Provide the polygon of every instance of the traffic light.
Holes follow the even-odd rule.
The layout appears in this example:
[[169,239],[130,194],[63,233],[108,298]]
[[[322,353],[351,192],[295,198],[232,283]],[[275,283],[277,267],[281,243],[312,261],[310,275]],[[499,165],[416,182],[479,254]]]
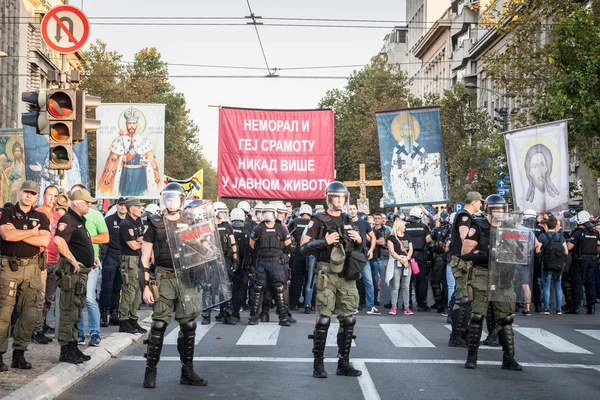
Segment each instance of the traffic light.
[[59,170],[70,169],[72,165],[73,127],[76,116],[76,91],[73,89],[53,89],[47,91],[47,116],[50,127],[49,140],[49,170]]
[[101,98],[97,96],[92,96],[83,91],[76,91],[76,118],[73,130],[73,144],[79,143],[81,141],[85,140],[85,136],[86,132],[94,132],[100,128],[101,121],[94,119],[86,118],[88,112],[93,110],[101,104]]
[[496,128],[503,132],[507,131],[509,127],[509,123],[508,118],[509,112],[508,108],[496,108],[494,109],[495,113],[499,116],[495,116],[494,119],[495,122],[498,122],[498,124],[494,124]]
[[22,124],[25,126],[31,126],[36,128],[36,134],[49,134],[49,127],[46,108],[47,102],[47,92],[43,90],[41,91],[28,91],[22,92],[22,100],[30,105],[31,111],[22,114]]

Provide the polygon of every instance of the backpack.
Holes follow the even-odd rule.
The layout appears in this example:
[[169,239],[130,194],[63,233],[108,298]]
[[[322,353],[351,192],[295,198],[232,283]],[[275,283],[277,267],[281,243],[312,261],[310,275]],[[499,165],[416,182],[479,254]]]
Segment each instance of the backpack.
[[565,265],[567,257],[564,252],[564,248],[563,243],[561,240],[562,238],[558,234],[552,235],[548,233],[544,233],[548,240],[548,244],[544,248],[542,254],[543,263],[543,267],[546,271],[557,272],[562,271],[564,265]]

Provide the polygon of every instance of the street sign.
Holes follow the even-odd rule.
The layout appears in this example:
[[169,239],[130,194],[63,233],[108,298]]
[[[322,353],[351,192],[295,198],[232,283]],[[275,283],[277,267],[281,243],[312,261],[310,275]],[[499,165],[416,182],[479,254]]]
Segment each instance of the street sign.
[[501,188],[497,189],[497,194],[503,197],[507,197],[509,195],[510,191],[509,189],[499,189]]
[[505,174],[503,178],[504,181],[510,182],[510,176],[511,175]]
[[453,207],[453,211],[456,212],[458,212],[464,209],[465,204],[462,202],[455,202]]
[[498,180],[500,181],[497,181],[497,188],[500,189],[509,189],[510,185],[510,184],[502,180]]
[[90,29],[89,22],[85,14],[79,9],[73,6],[67,5],[52,7],[44,17],[41,24],[41,31],[42,37],[47,46],[56,51],[63,54],[72,53],[82,48],[89,36]]

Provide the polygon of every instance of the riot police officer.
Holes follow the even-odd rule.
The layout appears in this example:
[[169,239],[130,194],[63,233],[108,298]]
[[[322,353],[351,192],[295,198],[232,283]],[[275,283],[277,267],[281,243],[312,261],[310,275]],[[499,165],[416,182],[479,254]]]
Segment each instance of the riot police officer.
[[[143,299],[145,303],[153,305],[152,325],[148,336],[147,359],[143,387],[148,388],[156,388],[157,364],[160,358],[165,332],[171,321],[173,306],[176,305],[175,318],[180,325],[180,332],[177,341],[177,347],[182,365],[180,384],[198,386],[206,386],[207,382],[194,371],[193,364],[196,328],[196,320],[200,312],[187,312],[183,306],[183,296],[174,269],[173,261],[168,241],[165,223],[176,224],[180,218],[185,199],[185,193],[183,188],[180,184],[173,182],[166,185],[161,194],[161,205],[164,209],[164,215],[154,215],[150,217],[148,227],[143,238],[141,256],[141,263],[143,267],[140,276],[140,283],[143,290]],[[156,269],[155,279],[150,280],[150,260],[154,255]]]
[[472,291],[471,299],[472,303],[472,310],[468,330],[468,354],[465,368],[472,369],[477,367],[478,350],[482,331],[482,325],[489,306],[493,307],[496,320],[500,327],[498,334],[503,351],[503,357],[502,368],[512,370],[519,371],[523,369],[514,358],[515,350],[512,324],[514,320],[515,302],[507,297],[506,301],[488,301],[488,291],[490,287],[490,275],[488,269],[490,262],[490,235],[492,226],[499,227],[504,223],[507,205],[503,197],[494,193],[486,198],[486,208],[488,215],[487,219],[479,218],[474,219],[462,246],[461,253],[462,260],[472,264],[468,284]]
[[246,227],[247,225],[244,221],[246,217],[244,211],[240,208],[235,208],[230,212],[231,223],[236,245],[238,249],[238,255],[239,261],[236,268],[231,270],[232,280],[232,318],[236,321],[240,320],[239,312],[244,302],[246,293],[246,287],[243,283],[247,283],[247,277],[250,265],[252,265],[252,257],[250,251],[249,240],[251,233]]
[[309,336],[313,341],[313,352],[314,356],[313,373],[314,378],[327,378],[327,373],[324,368],[324,353],[330,321],[335,308],[338,313],[337,317],[340,323],[340,329],[337,335],[338,355],[337,375],[352,376],[359,376],[363,373],[356,369],[350,364],[349,357],[356,321],[354,314],[359,302],[359,295],[355,281],[351,280],[340,274],[344,269],[345,257],[353,251],[360,251],[363,246],[362,239],[348,214],[342,213],[349,202],[349,193],[345,185],[338,181],[333,181],[328,186],[325,194],[328,210],[324,213],[316,213],[312,218],[301,240],[301,250],[303,255],[316,255],[318,272],[317,283],[317,317],[313,335]]
[[[307,257],[301,254],[299,247],[302,235],[312,216],[312,209],[310,205],[304,204],[299,209],[299,216],[290,222],[288,228],[293,239],[296,245],[296,249],[292,255],[290,262],[292,272],[290,296],[290,308],[293,310],[298,310],[300,305],[299,303],[300,297],[304,283],[307,279]],[[307,304],[306,300],[305,303],[310,310],[310,300]],[[310,282],[306,282],[307,286]]]
[[242,210],[245,216],[244,221],[246,231],[247,230],[251,232],[253,229],[257,224],[254,220],[251,214],[251,208],[250,204],[246,201],[240,201],[237,206],[237,208]]
[[468,192],[465,201],[465,207],[456,213],[451,229],[450,256],[451,256],[450,263],[451,271],[455,279],[455,292],[454,290],[455,303],[450,315],[452,322],[452,332],[451,332],[448,345],[454,347],[466,347],[466,336],[470,315],[470,309],[471,303],[468,296],[467,289],[467,271],[466,262],[462,261],[461,256],[461,251],[464,240],[469,232],[473,219],[473,215],[479,212],[483,204],[483,199],[480,193],[476,192]]
[[413,247],[413,258],[416,260],[419,267],[419,273],[415,278],[415,288],[418,308],[416,310],[424,312],[431,311],[427,305],[428,275],[427,252],[427,248],[431,245],[432,241],[430,231],[427,225],[423,224],[421,221],[424,215],[423,210],[419,207],[413,207],[410,211],[406,226],[406,234]]
[[[219,232],[221,245],[226,265],[226,268],[232,278],[233,271],[237,271],[240,266],[238,261],[238,251],[232,227],[227,220],[229,211],[226,205],[221,202],[215,202],[213,206],[215,211],[215,221]],[[227,301],[220,305],[219,314],[215,319],[229,325],[236,325],[236,320],[232,317],[231,302]],[[210,324],[210,316],[211,310],[210,308],[202,312],[203,321],[200,323],[204,325]]]
[[[296,247],[296,242],[292,241],[289,249],[284,254],[283,260],[285,276],[284,295],[284,299],[286,306],[285,308],[288,314],[288,321],[292,324],[298,322],[292,317],[290,306],[290,292],[292,273],[290,266],[290,258]],[[291,206],[289,202],[289,207],[282,202],[276,202],[277,213],[276,220],[283,226],[287,228],[289,219],[288,218],[288,213]]]
[[434,257],[433,266],[431,273],[431,284],[435,300],[433,308],[437,309],[438,313],[442,313],[446,310],[447,306],[445,291],[446,287],[445,282],[445,273],[447,264],[445,246],[446,248],[446,243],[450,236],[450,228],[449,224],[450,220],[450,216],[446,211],[442,211],[439,216],[439,226],[436,226],[432,231],[431,236],[433,244]]
[[254,206],[254,216],[255,226],[262,222],[262,212],[264,208],[265,204],[263,203],[259,203]]
[[33,366],[25,360],[24,355],[30,341],[37,315],[37,300],[40,296],[42,285],[41,270],[45,268],[45,259],[40,252],[40,247],[47,247],[51,239],[49,220],[45,214],[34,209],[35,204],[39,191],[38,185],[32,181],[24,181],[18,194],[19,200],[16,205],[0,209],[0,234],[3,240],[0,276],[2,300],[0,307],[0,372],[8,371],[8,367],[2,362],[2,357],[8,349],[11,323],[11,317],[16,300],[17,291],[21,293],[18,308],[18,317],[14,330],[13,355],[11,368],[29,369]]
[[[286,280],[284,254],[292,251],[290,235],[287,228],[276,220],[277,209],[275,205],[269,204],[263,208],[262,216],[264,220],[254,228],[249,243],[255,254],[255,269],[252,273],[255,283],[248,325],[254,325],[258,324],[258,308],[261,303],[261,296],[268,283],[275,297],[279,315],[279,326],[290,326],[288,311],[284,298],[284,287]],[[262,313],[268,314],[269,305],[262,302]]]
[[583,298],[583,294],[582,290],[585,286],[587,314],[593,315],[595,312],[596,288],[596,275],[598,267],[596,259],[600,245],[600,235],[595,229],[594,224],[590,219],[590,214],[586,211],[581,211],[576,215],[577,228],[571,235],[567,242],[568,249],[573,255],[573,260],[571,264],[570,271],[572,286],[573,300],[571,309],[565,312],[569,314],[579,314],[579,306]]

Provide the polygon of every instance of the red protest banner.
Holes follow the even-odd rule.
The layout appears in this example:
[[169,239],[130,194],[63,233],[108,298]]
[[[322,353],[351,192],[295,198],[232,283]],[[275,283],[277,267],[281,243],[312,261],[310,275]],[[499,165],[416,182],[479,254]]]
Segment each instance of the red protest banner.
[[221,107],[219,114],[219,132],[218,195],[223,197],[263,199],[322,199],[327,186],[334,178],[334,116],[332,110],[297,110],[289,111],[227,108]]

